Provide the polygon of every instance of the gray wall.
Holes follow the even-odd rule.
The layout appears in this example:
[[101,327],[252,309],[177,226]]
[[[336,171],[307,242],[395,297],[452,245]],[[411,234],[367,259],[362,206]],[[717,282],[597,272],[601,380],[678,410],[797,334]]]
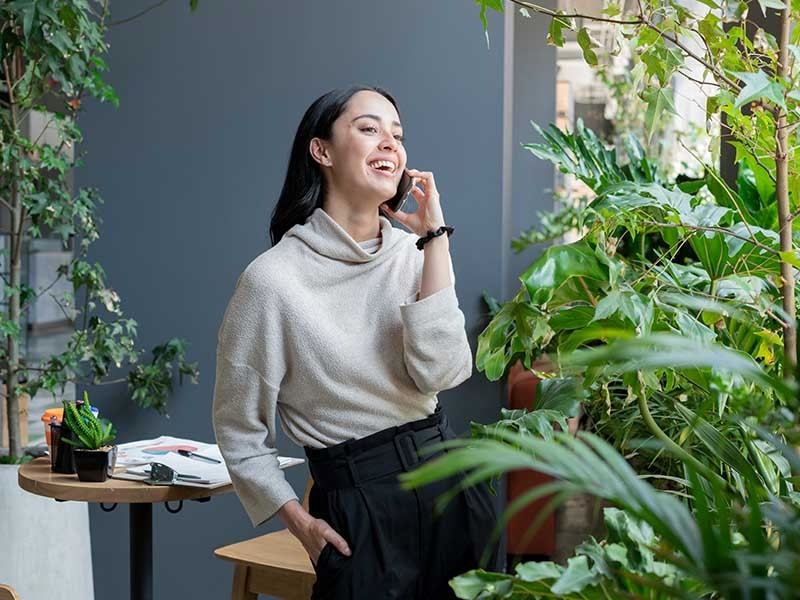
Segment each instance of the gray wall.
[[[200,384],[180,386],[170,400],[170,419],[137,408],[129,399],[124,383],[89,389],[101,410],[118,424],[120,442],[166,434],[212,441],[210,417],[217,331],[236,279],[251,259],[268,248],[268,217],[279,193],[294,132],[305,109],[317,96],[332,88],[359,82],[379,84],[396,94],[405,128],[410,165],[435,172],[446,218],[456,229],[451,245],[459,295],[474,352],[485,320],[482,289],[502,300],[509,228],[504,216],[517,202],[525,205],[512,213],[517,229],[531,221],[533,210],[544,202],[540,189],[553,184],[550,165],[536,165],[518,145],[531,137],[527,119],[547,122],[553,118],[554,59],[541,34],[524,48],[537,47],[530,63],[517,62],[516,77],[541,77],[520,87],[532,96],[514,104],[520,112],[507,136],[516,146],[509,156],[525,158],[514,172],[514,200],[503,203],[503,16],[490,13],[491,50],[487,50],[475,4],[461,0],[311,2],[201,1],[199,11],[190,15],[187,1],[170,2],[138,20],[111,28],[108,79],[121,97],[120,109],[89,102],[80,123],[85,135],[86,166],[78,173],[77,184],[97,186],[107,202],[100,207],[101,236],[91,255],[105,266],[109,284],[121,294],[124,311],[139,322],[139,346],[149,348],[175,335],[190,342],[189,359],[200,363]],[[189,502],[176,516],[154,507],[155,584],[156,598],[225,598],[229,592],[232,567],[212,557],[212,548],[283,527],[278,518],[254,531],[234,494],[203,504]],[[126,596],[128,577],[128,535],[126,506],[107,514],[91,506],[96,597],[101,600]],[[469,381],[440,395],[456,431],[466,430],[470,420],[492,422],[503,401],[503,388],[477,372]],[[121,19],[151,4],[151,0],[116,3],[114,19]],[[287,474],[299,495],[303,491],[308,470],[298,466]],[[279,431],[281,453],[303,456]]]
[[[536,212],[550,210],[553,206],[552,188],[555,174],[553,164],[535,157],[520,144],[544,141],[529,123],[533,120],[545,130],[548,123],[555,122],[555,48],[545,44],[550,19],[532,12],[533,18],[526,18],[516,11],[514,15],[514,27],[506,46],[514,49],[509,55],[507,70],[514,74],[506,84],[506,90],[510,97],[511,108],[506,115],[505,167],[510,176],[505,179],[503,222],[500,227],[505,239],[499,250],[502,254],[503,288],[508,299],[519,290],[521,284],[518,278],[541,252],[541,247],[530,247],[516,254],[511,248],[511,241],[524,231],[537,224]],[[549,0],[541,6],[556,8],[556,0]]]

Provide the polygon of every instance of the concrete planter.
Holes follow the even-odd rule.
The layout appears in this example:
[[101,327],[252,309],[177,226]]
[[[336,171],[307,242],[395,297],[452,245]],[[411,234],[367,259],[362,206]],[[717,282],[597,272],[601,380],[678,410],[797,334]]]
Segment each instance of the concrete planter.
[[11,585],[23,600],[94,599],[88,507],[84,502],[60,502],[26,492],[18,487],[18,465],[0,465],[0,583]]

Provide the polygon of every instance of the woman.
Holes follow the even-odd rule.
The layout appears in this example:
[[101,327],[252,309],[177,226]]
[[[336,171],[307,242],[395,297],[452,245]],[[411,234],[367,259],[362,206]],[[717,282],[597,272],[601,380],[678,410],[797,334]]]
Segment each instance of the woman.
[[[454,598],[447,581],[476,566],[498,516],[486,486],[471,487],[451,501],[442,515],[433,512],[433,500],[460,480],[454,477],[411,491],[401,490],[396,476],[432,456],[419,457],[419,448],[454,436],[438,403],[436,392],[454,387],[471,376],[473,360],[456,294],[443,213],[432,172],[407,170],[422,187],[410,190],[419,205],[415,213],[394,212],[383,204],[395,196],[407,159],[397,105],[389,93],[377,87],[357,86],[324,94],[309,107],[300,123],[291,152],[286,179],[271,222],[272,247],[253,260],[240,276],[219,330],[213,416],[216,436],[239,498],[255,526],[278,514],[307,550],[317,574],[313,598]],[[277,464],[276,412],[288,437],[304,447],[313,481],[307,513]],[[412,232],[393,227],[380,208]]]

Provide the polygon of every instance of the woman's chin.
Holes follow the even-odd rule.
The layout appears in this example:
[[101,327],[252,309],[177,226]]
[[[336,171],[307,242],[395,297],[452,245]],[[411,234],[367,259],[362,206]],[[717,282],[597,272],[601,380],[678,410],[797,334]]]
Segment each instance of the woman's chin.
[[394,197],[397,192],[396,186],[390,185],[386,185],[380,186],[375,185],[368,187],[370,188],[364,192],[373,198],[379,199],[379,203],[387,202],[389,200]]

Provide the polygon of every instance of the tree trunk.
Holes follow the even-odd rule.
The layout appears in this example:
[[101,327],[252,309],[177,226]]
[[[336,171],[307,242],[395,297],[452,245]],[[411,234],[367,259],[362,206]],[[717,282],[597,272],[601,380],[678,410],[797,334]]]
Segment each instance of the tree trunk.
[[[13,457],[18,457],[22,455],[19,418],[19,404],[17,384],[17,371],[19,363],[19,341],[12,335],[7,335],[7,370],[5,374],[9,441],[9,454]],[[16,232],[20,230],[21,204],[17,190],[16,180],[17,174],[17,166],[15,162],[11,173],[15,180],[12,184],[12,211],[10,243],[10,285],[17,291],[21,282],[21,246],[18,242]],[[20,294],[14,291],[9,298],[9,320],[14,324],[19,324],[20,316]]]
[[[778,107],[776,126],[776,191],[779,222],[781,252],[793,252],[792,233],[792,221],[790,213],[788,186],[788,139],[786,111]],[[797,341],[794,274],[792,265],[784,260],[781,263],[781,284],[784,310],[789,317],[789,321],[784,328],[784,377],[793,378],[797,362]],[[787,77],[789,73],[788,50],[790,39],[790,11],[787,7],[781,13],[780,51],[778,68],[780,77]]]
[[[22,205],[18,187],[19,163],[13,158],[11,173],[12,178],[10,203],[11,207],[11,225],[9,239],[9,263],[11,294],[9,298],[9,320],[19,331],[20,309],[21,257],[22,246],[20,237],[21,233]],[[19,363],[19,341],[12,335],[7,335],[7,357],[6,370],[3,374],[5,384],[9,442],[9,456],[14,457],[22,456],[17,378],[17,371]],[[21,73],[21,58],[18,54],[6,62],[9,72],[5,73],[8,77],[10,110],[14,129],[18,130],[17,104],[12,91],[12,86]]]

